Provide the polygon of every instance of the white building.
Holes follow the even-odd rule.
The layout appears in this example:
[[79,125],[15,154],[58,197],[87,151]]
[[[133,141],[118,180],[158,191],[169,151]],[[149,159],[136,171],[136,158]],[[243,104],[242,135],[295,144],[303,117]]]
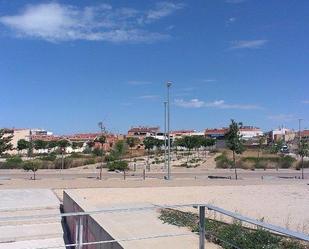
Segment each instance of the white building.
[[263,135],[263,133],[261,129],[256,127],[249,126],[245,126],[241,128],[240,129],[240,134],[244,140],[249,140]]

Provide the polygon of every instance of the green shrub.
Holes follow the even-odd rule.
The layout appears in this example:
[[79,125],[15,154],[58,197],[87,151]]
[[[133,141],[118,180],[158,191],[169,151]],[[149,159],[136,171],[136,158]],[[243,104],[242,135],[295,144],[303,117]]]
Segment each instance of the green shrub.
[[109,171],[113,171],[118,170],[123,171],[128,169],[128,163],[125,161],[110,161],[112,162],[108,162],[107,165]]
[[220,168],[225,169],[232,167],[230,166],[233,165],[233,161],[229,159],[228,158],[226,154],[224,153],[222,153],[222,154],[216,157],[215,160],[216,164],[216,168]]
[[[235,222],[231,224],[218,221],[217,220],[207,219],[205,224],[206,238],[210,241],[221,246],[224,249],[233,249],[237,248],[252,249],[262,249],[260,248],[269,249],[308,249],[308,246],[297,241],[271,233],[270,232],[260,228],[254,229],[245,228],[240,222]],[[159,219],[166,223],[180,227],[187,227],[193,232],[198,232],[198,215],[191,212],[183,212],[178,210],[168,209],[161,209]]]
[[6,169],[11,169],[22,168],[23,164],[23,161],[21,157],[19,156],[10,156],[12,157],[8,157],[5,162],[1,163],[1,168]]
[[74,158],[85,158],[83,157],[87,156],[89,155],[84,155],[80,153],[74,152],[72,152],[69,157]]
[[45,156],[41,156],[40,159],[40,160],[47,161],[55,161],[57,157],[56,155],[57,154],[53,152]]
[[203,159],[197,158],[193,158],[189,160],[189,163],[196,163],[202,160]]
[[[73,158],[67,157],[65,158],[64,159],[64,163],[63,168],[65,169],[72,168],[73,166],[73,161],[75,160],[71,159]],[[62,167],[62,160],[63,159],[59,158],[55,160],[55,169],[61,169]],[[81,165],[83,164],[79,165],[79,166],[83,166]]]
[[84,154],[91,154],[92,153],[92,149],[90,147],[86,147],[83,151]]
[[279,168],[286,168],[284,169],[292,167],[293,163],[297,160],[296,159],[290,156],[285,156],[281,158],[279,164]]
[[10,157],[6,159],[6,163],[11,164],[19,164],[23,162],[22,158],[19,156],[13,156],[11,157]]
[[[296,170],[300,170],[302,167],[302,162],[300,161],[298,161],[296,165]],[[304,169],[305,168],[309,168],[309,161],[304,161],[303,164]]]
[[104,154],[103,150],[99,148],[97,148],[97,147],[93,149],[92,154],[94,154],[96,156],[102,156],[102,154]]
[[259,160],[254,164],[254,168],[257,169],[265,169],[269,166],[268,165],[266,161]]
[[93,158],[88,158],[90,159],[86,159],[84,162],[84,165],[93,164],[97,163],[95,162],[97,161]]

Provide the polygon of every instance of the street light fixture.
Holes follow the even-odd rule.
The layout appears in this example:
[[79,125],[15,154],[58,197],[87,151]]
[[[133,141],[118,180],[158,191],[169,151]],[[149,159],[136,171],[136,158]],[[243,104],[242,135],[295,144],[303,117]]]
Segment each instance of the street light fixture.
[[[102,148],[100,149],[102,150],[101,153],[101,161],[100,170],[99,179],[102,180],[102,175],[103,163],[104,159],[103,150],[103,143],[101,143]],[[102,138],[101,138],[102,140],[105,133],[105,128],[103,124],[103,122],[99,122],[98,125],[101,131],[101,134]]]
[[168,81],[166,85],[167,87],[167,131],[168,137],[167,135],[168,141],[168,158],[167,163],[168,161],[167,176],[167,180],[170,180],[171,178],[171,171],[170,158],[171,147],[170,138],[170,87],[172,86],[172,82]]
[[164,101],[164,170],[167,170],[167,133],[166,135],[167,131],[167,122],[166,118],[167,120],[166,114],[167,116],[167,101]]

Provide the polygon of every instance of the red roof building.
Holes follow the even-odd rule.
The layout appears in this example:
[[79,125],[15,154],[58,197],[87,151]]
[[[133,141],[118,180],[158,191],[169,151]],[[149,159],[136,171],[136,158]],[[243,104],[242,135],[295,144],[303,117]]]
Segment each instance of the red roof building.
[[205,131],[205,135],[206,137],[215,138],[220,138],[224,137],[227,132],[228,132],[228,128],[218,128],[220,129],[215,128],[213,129],[206,129]]

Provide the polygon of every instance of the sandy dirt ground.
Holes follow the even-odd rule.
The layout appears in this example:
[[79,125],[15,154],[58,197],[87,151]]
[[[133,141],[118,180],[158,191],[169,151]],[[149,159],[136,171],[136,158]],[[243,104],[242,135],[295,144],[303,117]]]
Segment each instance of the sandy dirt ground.
[[[171,187],[125,188],[105,188],[79,189],[74,191],[85,204],[91,206],[122,205],[127,207],[131,205],[134,207],[136,203],[148,205],[172,205],[177,204],[200,203],[211,204],[258,220],[262,219],[266,222],[297,231],[309,234],[309,186],[306,184],[299,184],[267,185],[249,185],[203,186]],[[219,214],[208,213],[209,216],[218,218]],[[62,191],[58,189],[56,192],[61,197]]]

